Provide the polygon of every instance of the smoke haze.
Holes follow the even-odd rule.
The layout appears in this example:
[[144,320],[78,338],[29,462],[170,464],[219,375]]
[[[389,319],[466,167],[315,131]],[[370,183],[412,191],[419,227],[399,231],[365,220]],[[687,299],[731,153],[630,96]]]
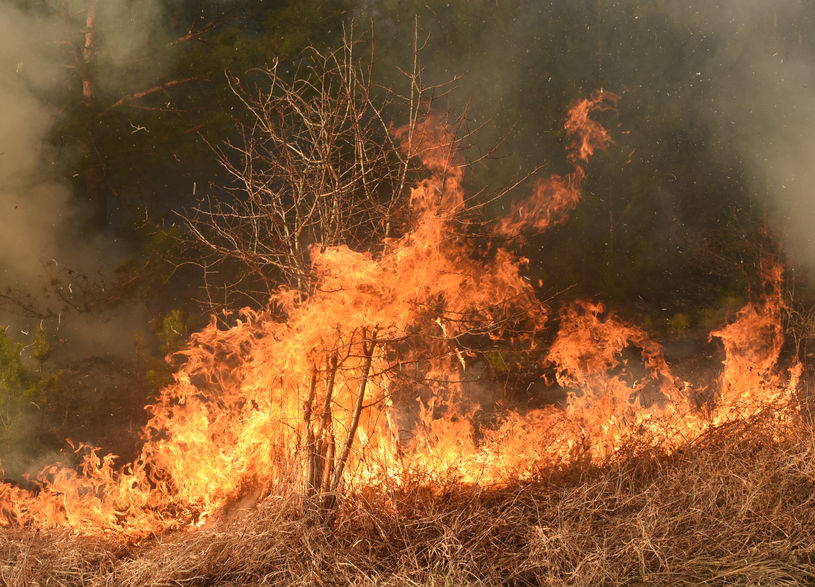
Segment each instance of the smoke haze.
[[712,8],[700,3],[698,14],[706,32],[721,39],[708,64],[711,71],[711,83],[716,101],[711,109],[711,121],[717,134],[732,138],[734,148],[744,157],[754,192],[767,202],[768,218],[774,233],[782,238],[791,260],[815,276],[815,194],[812,189],[815,182],[815,72],[813,66],[813,9],[811,4],[794,0],[772,2],[729,0]]
[[[52,146],[52,130],[60,115],[56,105],[66,93],[79,91],[72,51],[65,44],[75,40],[78,32],[67,27],[57,10],[51,18],[21,11],[7,4],[0,5],[0,19],[5,33],[0,37],[0,168],[0,294],[4,294],[0,326],[9,326],[9,336],[27,345],[40,323],[46,328],[58,362],[86,356],[116,353],[133,354],[133,334],[145,324],[143,309],[134,305],[117,307],[113,312],[79,312],[73,307],[85,304],[82,296],[112,281],[114,270],[129,252],[108,234],[87,235],[87,212],[59,173],[79,163],[78,153]],[[121,41],[106,44],[100,79],[114,80],[125,74],[120,69],[135,55],[158,15],[156,2],[104,2],[98,18],[99,34]],[[84,7],[76,2],[68,6],[72,13]]]
[[[731,267],[753,262],[761,240],[760,227],[739,225],[748,217],[766,223],[793,265],[815,274],[815,209],[811,192],[815,132],[815,6],[799,0],[731,0],[687,2],[619,0],[577,0],[573,2],[429,2],[419,10],[419,40],[429,39],[424,52],[424,80],[435,84],[458,76],[457,89],[447,95],[441,106],[467,112],[471,127],[486,125],[478,134],[477,157],[507,133],[511,134],[498,150],[501,159],[479,164],[474,185],[503,185],[540,162],[549,162],[546,173],[563,169],[561,120],[570,101],[599,87],[621,94],[619,122],[628,134],[614,133],[619,147],[592,164],[580,208],[574,212],[570,225],[543,240],[551,258],[538,262],[542,271],[557,256],[560,268],[544,278],[566,275],[569,283],[586,284],[583,295],[616,295],[623,305],[641,294],[652,308],[716,304],[718,291],[745,291],[735,268],[727,275],[720,257],[725,241]],[[414,15],[370,3],[381,54],[401,55],[403,69],[411,64]],[[576,233],[582,233],[570,247],[566,241]],[[701,291],[704,280],[711,282],[711,291]]]

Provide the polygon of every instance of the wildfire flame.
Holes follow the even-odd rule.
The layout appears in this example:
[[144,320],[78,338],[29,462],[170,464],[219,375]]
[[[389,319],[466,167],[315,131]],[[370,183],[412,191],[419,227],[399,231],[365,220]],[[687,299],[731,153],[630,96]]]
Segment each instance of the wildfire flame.
[[[723,343],[726,356],[718,400],[712,409],[700,410],[690,403],[689,384],[673,376],[660,348],[643,330],[627,324],[597,303],[577,302],[559,313],[560,332],[545,355],[537,349],[535,337],[551,316],[521,272],[526,260],[497,245],[478,251],[472,238],[454,231],[454,218],[466,208],[461,163],[444,128],[432,116],[412,134],[396,130],[396,138],[412,136],[407,155],[423,157],[432,175],[411,190],[414,221],[403,237],[389,241],[379,256],[339,247],[310,251],[317,288],[306,298],[291,290],[279,291],[265,311],[242,310],[231,328],[221,329],[214,322],[192,337],[184,365],[149,410],[140,457],[119,469],[114,457],[86,447],[79,471],[54,465],[39,474],[37,493],[0,483],[0,524],[72,528],[134,540],[175,528],[197,524],[253,487],[269,492],[284,486],[302,487],[306,495],[334,496],[342,490],[385,481],[396,483],[417,472],[431,479],[453,475],[465,482],[491,484],[530,477],[542,469],[584,458],[602,463],[635,435],[651,439],[654,446],[670,451],[714,425],[745,416],[793,396],[800,368],[794,365],[787,377],[779,373],[782,298],[780,265],[767,265],[767,290],[761,300],[745,307],[731,324],[711,334]],[[494,233],[509,238],[563,221],[577,203],[588,157],[613,142],[606,130],[589,116],[593,111],[614,109],[618,97],[598,92],[570,108],[566,124],[572,173],[536,183],[529,198],[496,223]],[[475,421],[480,405],[469,392],[486,341],[503,341],[554,368],[556,382],[569,392],[564,406],[525,410],[503,409],[488,426]]]
[[568,160],[573,170],[565,176],[555,175],[536,181],[532,195],[524,201],[514,205],[509,215],[501,219],[496,226],[496,232],[500,235],[512,238],[517,237],[522,231],[531,229],[542,231],[551,226],[565,222],[568,213],[576,207],[580,199],[580,192],[585,175],[585,165],[596,151],[604,149],[613,143],[613,139],[603,126],[588,116],[594,111],[616,110],[619,96],[610,92],[595,92],[590,98],[579,101],[570,108],[564,127],[570,140],[568,154]]

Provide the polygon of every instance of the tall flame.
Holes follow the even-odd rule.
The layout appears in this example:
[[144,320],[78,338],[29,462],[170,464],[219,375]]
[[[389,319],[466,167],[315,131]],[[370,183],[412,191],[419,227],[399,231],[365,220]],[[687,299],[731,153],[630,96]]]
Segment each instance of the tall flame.
[[[714,425],[792,397],[799,369],[794,366],[788,378],[777,373],[781,339],[781,266],[768,265],[768,287],[762,300],[744,308],[733,323],[712,334],[723,342],[726,357],[718,403],[711,411],[698,411],[689,400],[689,384],[674,377],[658,345],[642,330],[627,324],[597,303],[577,302],[559,313],[560,331],[544,357],[537,350],[535,337],[550,316],[521,271],[526,260],[499,246],[479,249],[472,238],[455,231],[456,216],[466,208],[461,164],[446,130],[432,116],[412,132],[396,131],[409,155],[423,157],[432,175],[411,190],[414,222],[402,238],[390,240],[378,256],[341,247],[310,251],[316,287],[306,298],[291,290],[279,291],[265,311],[242,310],[226,330],[213,323],[192,337],[184,366],[151,406],[140,457],[119,470],[113,458],[88,447],[79,471],[54,465],[40,473],[38,493],[0,483],[0,523],[69,528],[135,540],[173,528],[197,524],[248,490],[273,491],[289,486],[334,496],[340,489],[386,481],[397,483],[417,472],[429,480],[454,475],[465,482],[491,484],[529,477],[544,468],[586,458],[602,463],[636,434],[652,440],[653,446],[669,451]],[[572,173],[536,185],[531,196],[496,223],[495,233],[510,237],[559,222],[576,205],[587,159],[612,141],[605,129],[589,117],[591,112],[615,107],[617,96],[598,93],[572,106],[566,124]],[[472,398],[472,375],[478,371],[479,353],[498,341],[554,368],[557,383],[569,392],[564,406],[529,410],[505,409],[489,424],[478,424],[474,415],[485,403]]]
[[580,199],[580,193],[585,174],[585,166],[589,159],[596,151],[604,149],[613,143],[613,139],[604,127],[589,116],[595,110],[603,111],[616,110],[619,96],[610,92],[598,91],[589,98],[578,101],[569,110],[564,127],[569,139],[568,160],[573,170],[565,176],[555,175],[536,181],[532,195],[524,201],[513,206],[510,214],[500,220],[496,227],[496,232],[500,235],[512,238],[518,236],[522,231],[532,229],[540,232],[551,226],[565,222],[568,213],[576,207]]

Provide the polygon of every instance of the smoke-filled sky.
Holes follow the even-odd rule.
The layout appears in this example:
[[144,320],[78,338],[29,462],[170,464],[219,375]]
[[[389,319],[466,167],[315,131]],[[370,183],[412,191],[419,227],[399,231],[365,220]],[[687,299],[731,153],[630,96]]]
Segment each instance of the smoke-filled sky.
[[694,10],[673,15],[674,23],[699,37],[711,39],[712,50],[700,67],[702,76],[709,78],[710,91],[703,123],[709,125],[711,136],[721,137],[720,151],[730,148],[744,161],[748,187],[757,199],[767,203],[768,222],[773,233],[780,237],[791,262],[810,272],[815,271],[815,198],[813,168],[815,159],[815,40],[812,27],[814,12],[812,3],[795,0],[768,2],[757,0],[728,0],[714,3],[698,2]]

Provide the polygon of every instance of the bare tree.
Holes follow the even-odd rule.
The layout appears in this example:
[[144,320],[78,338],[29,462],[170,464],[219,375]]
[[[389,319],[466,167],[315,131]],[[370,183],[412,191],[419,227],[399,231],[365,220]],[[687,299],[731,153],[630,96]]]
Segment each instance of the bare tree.
[[[355,53],[358,46],[348,35],[339,50],[324,52],[309,48],[295,71],[288,75],[276,60],[270,67],[248,73],[255,81],[251,85],[228,73],[230,87],[244,108],[247,120],[239,125],[237,140],[212,147],[219,162],[233,180],[229,186],[213,187],[193,210],[183,215],[194,242],[208,252],[201,261],[207,284],[208,302],[213,306],[233,306],[237,303],[262,306],[281,283],[307,294],[310,286],[310,247],[348,246],[355,250],[377,251],[390,237],[398,236],[406,220],[410,176],[421,167],[404,149],[420,115],[427,112],[428,97],[436,88],[422,88],[417,58],[412,72],[406,73],[411,91],[403,97],[372,84],[373,51],[360,59]],[[384,111],[397,104],[407,110],[407,136],[397,143]]]

